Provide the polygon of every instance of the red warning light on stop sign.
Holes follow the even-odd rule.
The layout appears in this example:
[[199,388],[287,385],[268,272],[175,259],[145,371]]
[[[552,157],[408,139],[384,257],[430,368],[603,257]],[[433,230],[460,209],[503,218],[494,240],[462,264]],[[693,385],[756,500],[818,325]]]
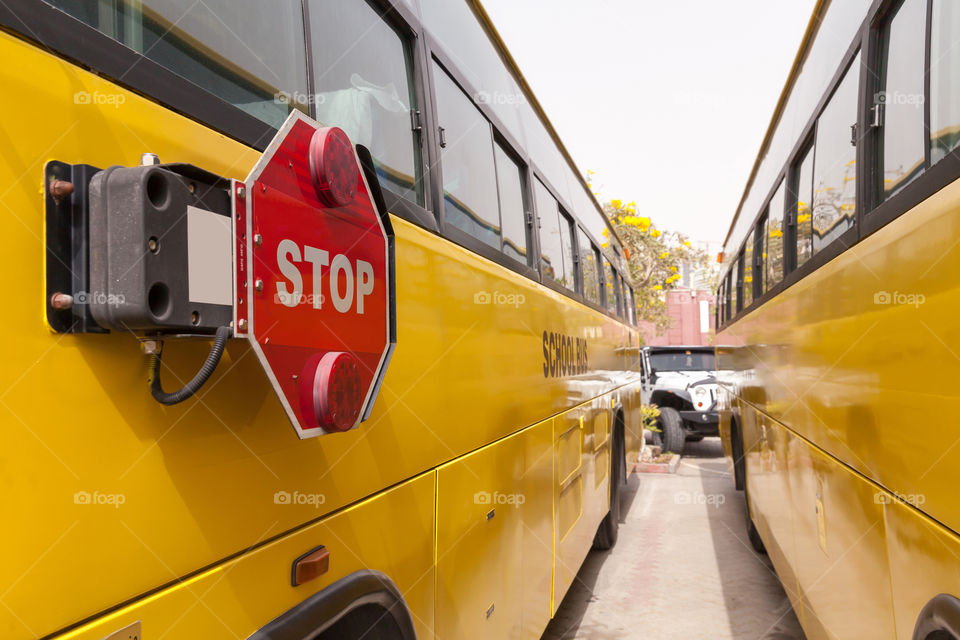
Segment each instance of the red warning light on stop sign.
[[393,258],[389,220],[379,213],[354,147],[341,129],[323,127],[298,111],[292,112],[244,183],[243,197],[237,197],[238,258],[237,262],[238,318],[245,318],[246,328],[238,322],[238,333],[248,337],[300,438],[355,428],[369,412],[394,343],[391,335]]

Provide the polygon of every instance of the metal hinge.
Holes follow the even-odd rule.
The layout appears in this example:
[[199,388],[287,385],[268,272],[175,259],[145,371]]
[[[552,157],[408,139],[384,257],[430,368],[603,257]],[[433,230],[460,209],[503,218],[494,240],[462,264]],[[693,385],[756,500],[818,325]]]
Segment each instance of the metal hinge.
[[439,145],[442,149],[446,147],[446,142],[445,127],[438,127],[439,139]]
[[858,124],[855,123],[850,126],[851,131],[851,135],[850,142],[852,146],[856,146],[858,137]]
[[878,128],[882,126],[883,120],[884,105],[882,102],[871,107],[872,119],[870,124],[871,128]]
[[411,127],[413,131],[422,131],[421,112],[415,109],[410,111],[411,121]]

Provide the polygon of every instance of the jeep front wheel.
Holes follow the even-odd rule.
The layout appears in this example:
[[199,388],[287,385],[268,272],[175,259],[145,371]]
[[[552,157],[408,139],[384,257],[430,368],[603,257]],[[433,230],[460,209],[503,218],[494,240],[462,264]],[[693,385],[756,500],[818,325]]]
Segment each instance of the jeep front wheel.
[[660,415],[657,420],[660,431],[659,436],[663,452],[670,452],[680,455],[683,451],[686,438],[686,434],[682,426],[683,422],[677,410],[669,407],[662,407],[660,410]]

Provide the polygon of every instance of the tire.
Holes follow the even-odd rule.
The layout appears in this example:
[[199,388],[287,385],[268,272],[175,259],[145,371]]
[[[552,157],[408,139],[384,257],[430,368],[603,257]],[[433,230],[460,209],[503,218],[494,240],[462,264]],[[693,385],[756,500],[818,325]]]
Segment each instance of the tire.
[[749,494],[746,488],[746,469],[744,464],[744,487],[745,511],[747,526],[747,534],[752,547],[759,554],[766,554],[765,546],[753,520],[750,509]]
[[740,431],[738,423],[733,419],[731,421],[731,452],[733,459],[735,489],[741,491],[745,490],[745,483],[746,469],[742,435]]
[[658,419],[658,426],[661,431],[659,434],[663,452],[671,452],[681,456],[686,439],[686,434],[683,428],[683,422],[677,410],[669,407],[660,408],[660,415]]
[[621,477],[625,475],[624,445],[619,432],[614,439],[609,479],[610,495],[610,504],[609,511],[601,522],[595,535],[592,549],[605,551],[610,549],[617,543],[620,514],[620,499]]
[[703,440],[705,436],[699,435],[695,435],[697,436],[687,436],[686,441],[689,442],[699,442]]

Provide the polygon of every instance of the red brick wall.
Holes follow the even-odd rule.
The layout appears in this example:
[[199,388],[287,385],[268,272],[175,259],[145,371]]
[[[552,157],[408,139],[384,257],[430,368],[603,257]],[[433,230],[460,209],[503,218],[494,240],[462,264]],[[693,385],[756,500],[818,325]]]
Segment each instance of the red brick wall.
[[[667,291],[667,311],[673,322],[671,328],[661,335],[655,335],[652,326],[647,323],[640,325],[646,345],[709,345],[710,332],[715,329],[715,320],[714,309],[715,299],[713,293],[682,288]],[[707,332],[701,332],[701,301],[707,301]]]

